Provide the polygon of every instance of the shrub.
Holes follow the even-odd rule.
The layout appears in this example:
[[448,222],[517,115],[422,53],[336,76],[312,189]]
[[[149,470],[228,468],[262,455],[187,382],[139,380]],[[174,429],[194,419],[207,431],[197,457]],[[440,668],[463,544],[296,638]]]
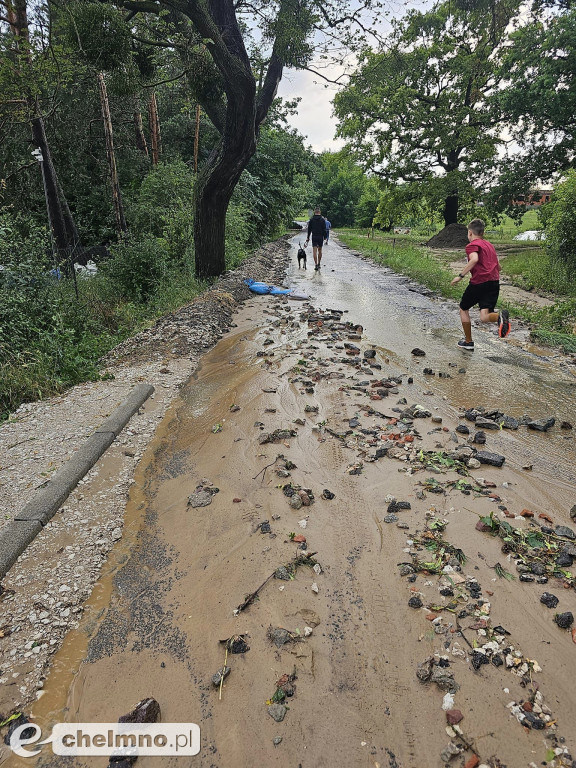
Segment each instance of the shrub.
[[574,213],[576,209],[576,171],[570,170],[565,179],[556,189],[552,199],[547,208],[544,220],[546,239],[546,249],[552,260],[564,265],[571,280],[576,277],[576,228],[574,224]]
[[134,197],[127,202],[127,206],[130,229],[141,234],[147,233],[163,240],[163,246],[167,259],[172,262],[182,262],[191,259],[193,252],[193,198],[194,176],[184,162],[179,160],[160,165],[148,173]]
[[162,239],[150,236],[143,238],[138,238],[130,235],[112,248],[113,258],[102,266],[104,274],[121,296],[126,299],[138,303],[144,303],[148,301],[161,282],[167,268],[168,255],[165,243]]

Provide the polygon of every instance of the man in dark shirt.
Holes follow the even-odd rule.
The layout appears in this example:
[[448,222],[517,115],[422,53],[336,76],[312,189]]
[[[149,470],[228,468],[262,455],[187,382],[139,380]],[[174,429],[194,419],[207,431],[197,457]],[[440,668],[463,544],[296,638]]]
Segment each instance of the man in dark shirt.
[[317,207],[312,218],[308,221],[308,235],[305,246],[307,245],[312,237],[313,254],[315,265],[315,270],[319,271],[322,257],[322,247],[327,235],[326,219],[322,217],[320,208]]

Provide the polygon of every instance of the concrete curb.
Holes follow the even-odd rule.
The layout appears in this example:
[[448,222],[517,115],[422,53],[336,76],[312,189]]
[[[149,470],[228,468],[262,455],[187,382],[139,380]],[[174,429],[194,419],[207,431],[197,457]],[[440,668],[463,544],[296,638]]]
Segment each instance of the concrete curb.
[[154,386],[147,384],[141,384],[134,388],[128,397],[114,412],[87,440],[83,445],[55,474],[43,489],[16,515],[14,519],[0,530],[0,579],[4,578],[8,571],[36,536],[54,515],[78,483],[95,464],[121,432],[131,418],[154,391]]

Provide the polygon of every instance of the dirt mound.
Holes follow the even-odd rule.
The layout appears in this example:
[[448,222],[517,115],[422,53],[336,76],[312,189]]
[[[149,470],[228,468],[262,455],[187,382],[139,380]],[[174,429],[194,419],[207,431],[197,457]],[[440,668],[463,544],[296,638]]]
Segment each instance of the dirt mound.
[[460,248],[464,247],[468,244],[467,229],[465,225],[453,223],[447,226],[429,240],[425,245],[435,248]]

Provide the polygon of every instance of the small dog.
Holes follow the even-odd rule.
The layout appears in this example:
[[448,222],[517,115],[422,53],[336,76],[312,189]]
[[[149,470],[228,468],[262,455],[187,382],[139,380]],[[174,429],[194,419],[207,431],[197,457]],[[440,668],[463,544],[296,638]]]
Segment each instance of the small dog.
[[306,252],[305,251],[299,243],[299,248],[297,253],[298,263],[298,267],[300,270],[301,266],[302,261],[303,263],[303,267],[305,271],[307,268],[306,266],[307,260]]

